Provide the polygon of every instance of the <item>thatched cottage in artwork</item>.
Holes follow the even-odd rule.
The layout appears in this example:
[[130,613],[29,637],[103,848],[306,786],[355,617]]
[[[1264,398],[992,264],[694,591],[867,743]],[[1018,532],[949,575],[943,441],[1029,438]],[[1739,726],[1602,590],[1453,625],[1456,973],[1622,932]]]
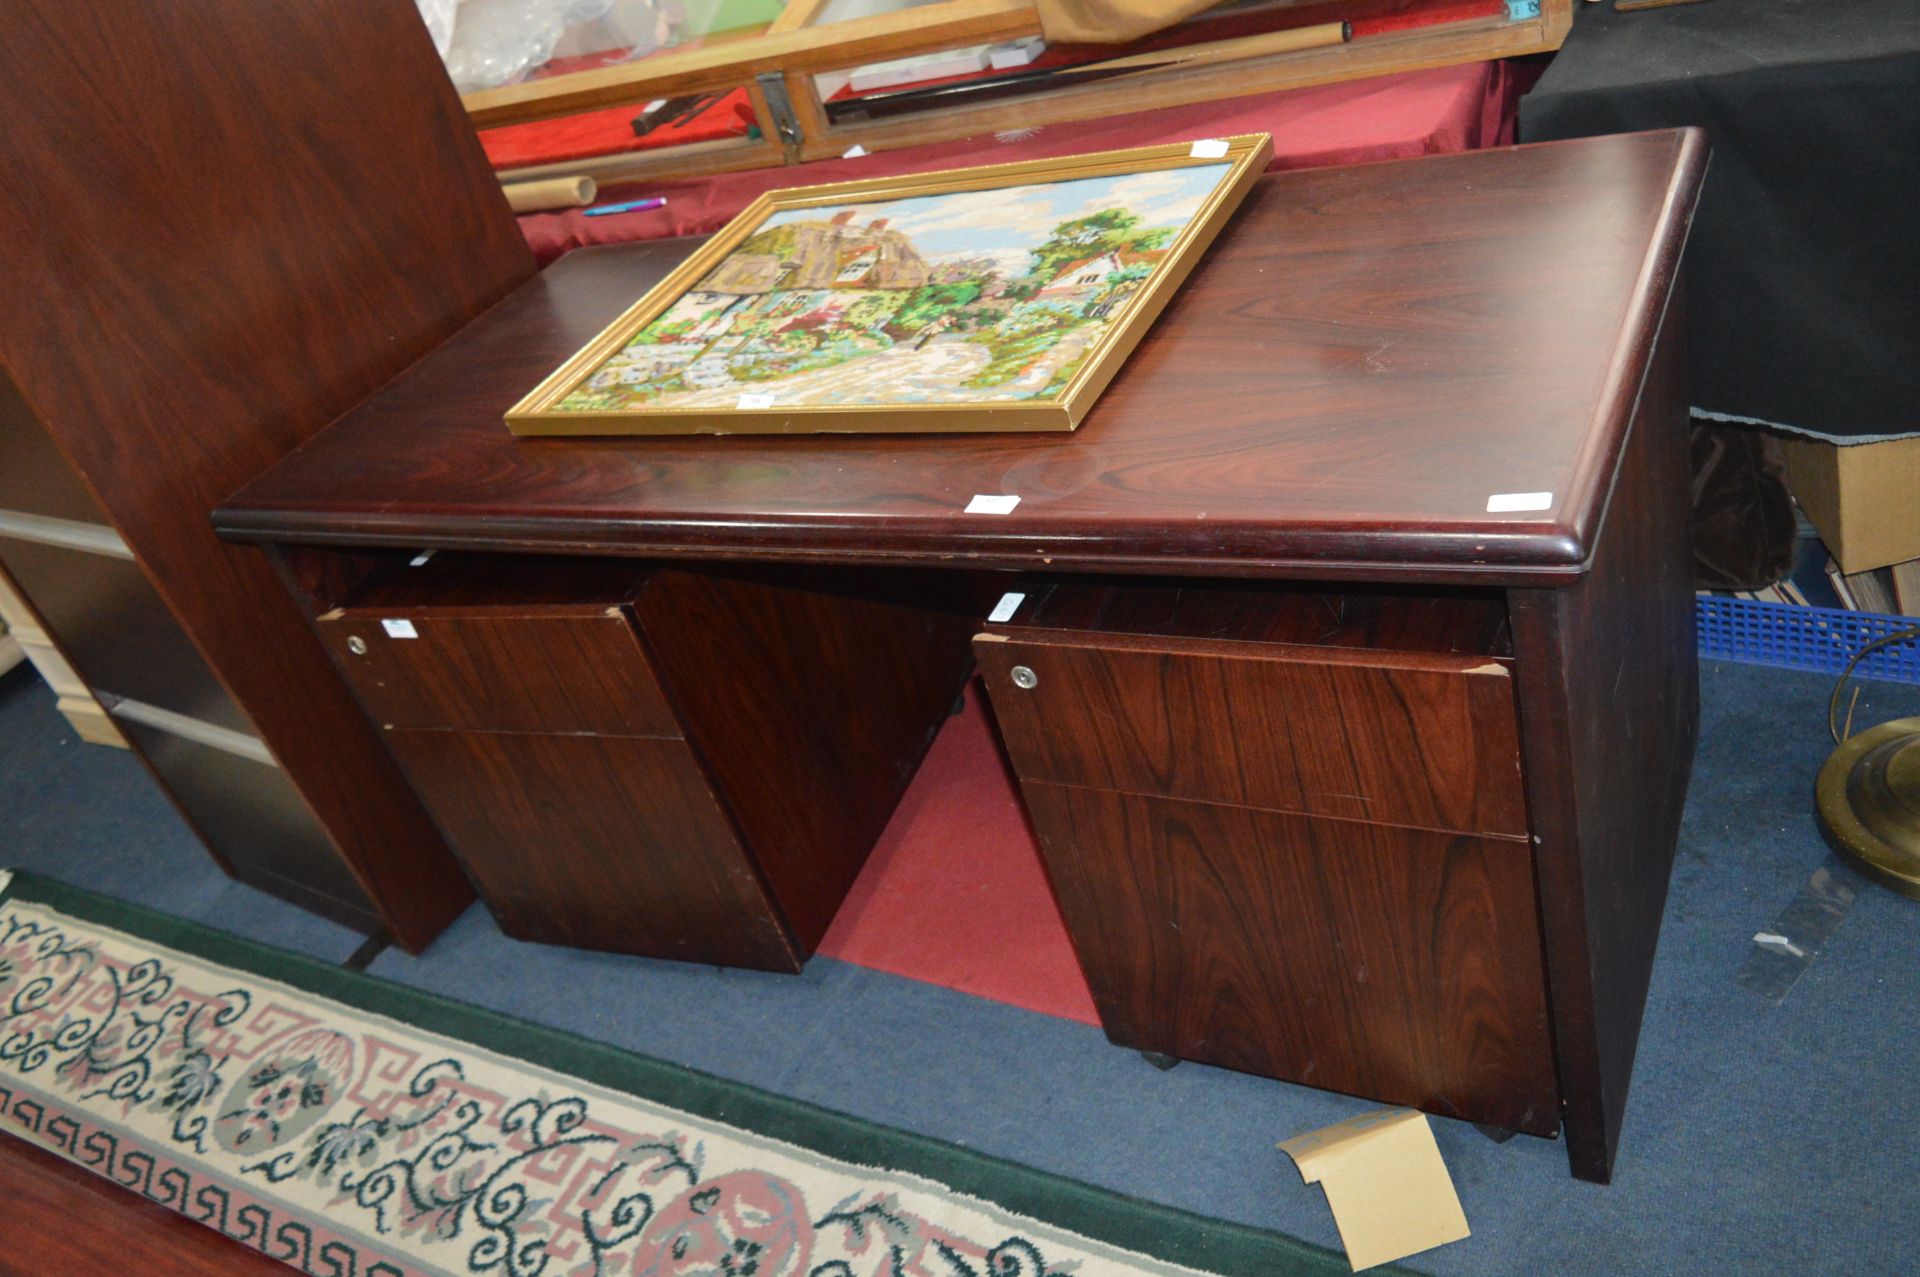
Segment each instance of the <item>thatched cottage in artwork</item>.
[[885,217],[857,225],[855,210],[841,210],[829,220],[794,222],[765,228],[751,236],[652,325],[656,330],[671,329],[671,340],[701,342],[718,334],[743,312],[752,313],[769,304],[778,293],[781,311],[836,315],[856,299],[853,295],[886,292],[904,295],[930,282],[934,271],[904,234],[890,229]]

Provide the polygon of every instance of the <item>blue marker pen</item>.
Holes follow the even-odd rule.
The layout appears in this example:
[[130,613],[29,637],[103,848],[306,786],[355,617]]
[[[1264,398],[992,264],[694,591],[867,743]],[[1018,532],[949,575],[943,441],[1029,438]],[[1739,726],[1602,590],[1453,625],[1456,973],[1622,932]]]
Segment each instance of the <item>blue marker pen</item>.
[[584,210],[585,216],[601,216],[636,211],[643,211],[664,207],[667,201],[664,197],[650,197],[637,200],[616,204],[591,207]]

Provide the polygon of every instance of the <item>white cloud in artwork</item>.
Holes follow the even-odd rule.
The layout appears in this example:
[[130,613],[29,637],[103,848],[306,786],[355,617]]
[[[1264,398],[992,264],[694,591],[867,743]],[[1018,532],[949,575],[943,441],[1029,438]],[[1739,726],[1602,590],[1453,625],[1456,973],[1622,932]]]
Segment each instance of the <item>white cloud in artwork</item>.
[[1012,279],[1021,275],[1030,267],[1031,255],[1028,249],[1023,248],[997,248],[966,252],[958,252],[931,256],[934,261],[952,260],[963,261],[987,259],[1001,275]]
[[1174,169],[1133,175],[1117,180],[1108,191],[1092,195],[1073,216],[1083,216],[1117,204],[1135,212],[1146,226],[1184,224],[1193,217],[1204,197],[1214,188],[1212,181],[1197,190],[1190,170]]

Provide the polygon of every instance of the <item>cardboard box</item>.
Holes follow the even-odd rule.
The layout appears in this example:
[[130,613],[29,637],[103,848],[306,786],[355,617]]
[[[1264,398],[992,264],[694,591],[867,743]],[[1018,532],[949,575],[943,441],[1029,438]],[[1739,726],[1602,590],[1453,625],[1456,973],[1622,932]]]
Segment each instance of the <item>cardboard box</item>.
[[1920,558],[1920,436],[1844,446],[1803,437],[1780,436],[1789,487],[1842,569],[1851,574]]

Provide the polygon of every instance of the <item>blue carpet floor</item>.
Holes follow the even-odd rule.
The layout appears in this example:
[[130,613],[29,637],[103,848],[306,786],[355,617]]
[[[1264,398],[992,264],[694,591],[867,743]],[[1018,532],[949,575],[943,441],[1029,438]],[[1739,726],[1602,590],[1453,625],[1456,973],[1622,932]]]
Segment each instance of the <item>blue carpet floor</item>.
[[[1703,732],[1614,1186],[1599,1188],[1569,1179],[1562,1145],[1521,1136],[1497,1146],[1463,1123],[1434,1122],[1475,1235],[1412,1262],[1433,1274],[1907,1274],[1920,1264],[1920,1104],[1911,1044],[1920,1040],[1920,905],[1870,889],[1784,1003],[1774,1007],[1733,983],[1756,930],[1765,927],[1827,856],[1809,815],[1811,780],[1828,748],[1824,725],[1828,678],[1723,664],[1704,671]],[[1189,1063],[1163,1074],[1086,1027],[821,958],[798,978],[722,971],[512,943],[476,907],[420,958],[388,952],[372,966],[376,974],[1140,1196],[1338,1246],[1320,1191],[1304,1187],[1274,1142],[1372,1106]],[[0,861],[337,961],[359,938],[221,877],[130,757],[75,742],[39,684],[20,672],[0,681]],[[1867,686],[1861,723],[1920,711],[1920,688]],[[981,918],[982,943],[1020,944]]]

